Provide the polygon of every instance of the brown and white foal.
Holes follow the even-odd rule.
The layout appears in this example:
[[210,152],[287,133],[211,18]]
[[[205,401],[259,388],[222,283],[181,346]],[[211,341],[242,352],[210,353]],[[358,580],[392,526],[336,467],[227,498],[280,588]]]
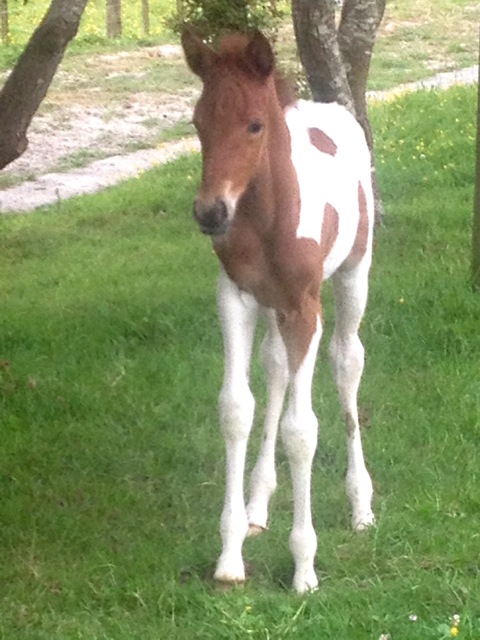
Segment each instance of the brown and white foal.
[[[246,535],[267,529],[268,503],[276,485],[275,448],[278,422],[290,465],[294,497],[294,513],[289,545],[295,561],[294,588],[301,593],[318,586],[313,564],[317,543],[311,515],[311,466],[316,447],[318,424],[311,404],[311,388],[318,345],[322,332],[320,290],[323,279],[333,277],[337,321],[329,350],[347,427],[348,447],[347,493],[352,503],[354,529],[358,530],[372,524],[372,485],[363,457],[356,398],[364,363],[364,351],[357,332],[366,304],[371,253],[373,208],[369,153],[361,127],[341,105],[296,101],[275,71],[273,51],[263,34],[225,36],[217,52],[186,30],[182,41],[188,65],[203,80],[203,92],[195,108],[194,121],[202,145],[203,177],[194,205],[194,216],[202,232],[209,235],[222,265],[217,298],[224,339],[225,370],[220,399],[220,420],[226,443],[226,493],[221,522],[222,551],[214,577],[227,583],[245,580],[242,547]],[[261,451],[252,475],[249,503],[244,502],[244,471],[246,450],[254,412],[254,399],[249,387],[249,368],[255,324],[260,311],[265,311],[269,328],[261,349],[267,377],[268,400]],[[287,407],[281,419],[286,388],[290,389]]]

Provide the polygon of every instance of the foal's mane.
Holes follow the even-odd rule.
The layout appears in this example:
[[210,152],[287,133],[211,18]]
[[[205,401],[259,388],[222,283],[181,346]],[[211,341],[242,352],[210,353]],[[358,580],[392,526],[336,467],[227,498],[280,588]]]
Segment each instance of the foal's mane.
[[[249,35],[239,32],[225,34],[221,37],[218,50],[219,62],[224,65],[245,71],[245,51],[250,40]],[[293,80],[275,68],[273,74],[275,88],[278,100],[282,108],[284,108],[296,102],[297,96]]]

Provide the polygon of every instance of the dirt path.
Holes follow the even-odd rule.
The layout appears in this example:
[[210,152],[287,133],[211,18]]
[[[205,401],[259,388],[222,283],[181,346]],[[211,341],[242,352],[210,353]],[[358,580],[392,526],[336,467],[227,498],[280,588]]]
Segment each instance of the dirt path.
[[[193,103],[199,91],[191,87],[175,94],[136,94],[114,107],[68,105],[63,108],[40,113],[33,123],[29,133],[30,143],[29,148],[23,156],[3,170],[1,176],[9,176],[21,184],[0,190],[0,213],[25,212],[78,195],[95,192],[131,177],[157,164],[166,162],[183,153],[198,149],[198,142],[194,137],[161,144],[156,147],[125,153],[134,144],[147,145],[153,134],[148,124],[153,112],[157,115],[156,124],[160,123],[165,129],[178,121],[189,120]],[[372,92],[369,97],[379,100],[410,90],[436,87],[445,88],[454,84],[475,83],[478,77],[478,66],[454,72],[438,74],[422,81],[401,86],[386,92]],[[92,149],[100,150],[105,157],[80,168],[63,171],[52,171],[62,159],[79,153],[79,160],[87,158]],[[179,48],[169,48],[170,56],[181,56]],[[109,118],[105,112],[108,107],[114,113]]]

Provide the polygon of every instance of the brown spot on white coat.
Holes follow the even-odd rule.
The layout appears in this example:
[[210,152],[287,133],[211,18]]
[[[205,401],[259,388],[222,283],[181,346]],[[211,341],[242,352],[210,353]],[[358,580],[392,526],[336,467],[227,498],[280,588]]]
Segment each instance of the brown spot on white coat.
[[308,130],[309,138],[312,145],[317,148],[320,152],[325,153],[332,156],[335,156],[337,152],[337,146],[333,140],[326,133],[320,129],[315,127],[310,127]]

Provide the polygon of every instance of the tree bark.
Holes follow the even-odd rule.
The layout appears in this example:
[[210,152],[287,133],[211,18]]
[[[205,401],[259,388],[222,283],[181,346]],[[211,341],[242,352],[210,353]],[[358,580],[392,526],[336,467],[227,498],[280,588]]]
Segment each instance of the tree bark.
[[305,70],[314,101],[329,102],[336,101],[343,105],[354,114],[354,108],[353,101],[337,38],[334,3],[329,0],[292,0],[292,12],[295,35],[300,59]]
[[338,42],[354,104],[357,118],[363,127],[370,147],[373,143],[371,131],[367,115],[366,91],[371,58],[377,30],[382,18],[385,7],[385,0],[381,1],[383,8],[380,15],[377,0],[345,0],[342,11],[341,20],[338,31]]
[[373,138],[367,112],[366,93],[371,57],[377,31],[384,13],[386,0],[344,0],[340,23],[337,31],[335,20],[335,10],[333,0],[292,0],[292,13],[296,39],[301,61],[305,69],[314,100],[325,102],[335,101],[343,105],[356,116],[364,131],[371,154],[372,162],[372,181],[375,198],[375,221],[379,225],[384,214],[375,172]]
[[108,38],[114,38],[121,37],[122,33],[121,6],[121,0],[106,0],[106,29]]
[[480,293],[480,37],[479,40],[479,72],[477,96],[477,122],[476,145],[476,170],[475,183],[474,208],[472,242],[472,287],[475,293]]
[[366,92],[371,59],[377,31],[383,17],[386,0],[345,0],[342,11],[341,20],[338,31],[338,41],[349,85],[352,95],[356,116],[364,131],[371,154],[372,182],[375,200],[375,220],[377,225],[381,223],[384,216],[384,211],[376,176],[373,136],[367,112]]
[[26,133],[33,117],[46,94],[59,64],[69,43],[76,35],[81,17],[88,0],[53,0],[43,20],[34,32],[0,93],[0,170],[18,157],[26,150],[28,143]]
[[149,0],[142,0],[142,15],[143,31],[145,35],[149,35],[150,33],[150,21],[149,4]]
[[3,45],[7,45],[10,44],[9,23],[8,0],[0,0],[0,24],[1,40]]

